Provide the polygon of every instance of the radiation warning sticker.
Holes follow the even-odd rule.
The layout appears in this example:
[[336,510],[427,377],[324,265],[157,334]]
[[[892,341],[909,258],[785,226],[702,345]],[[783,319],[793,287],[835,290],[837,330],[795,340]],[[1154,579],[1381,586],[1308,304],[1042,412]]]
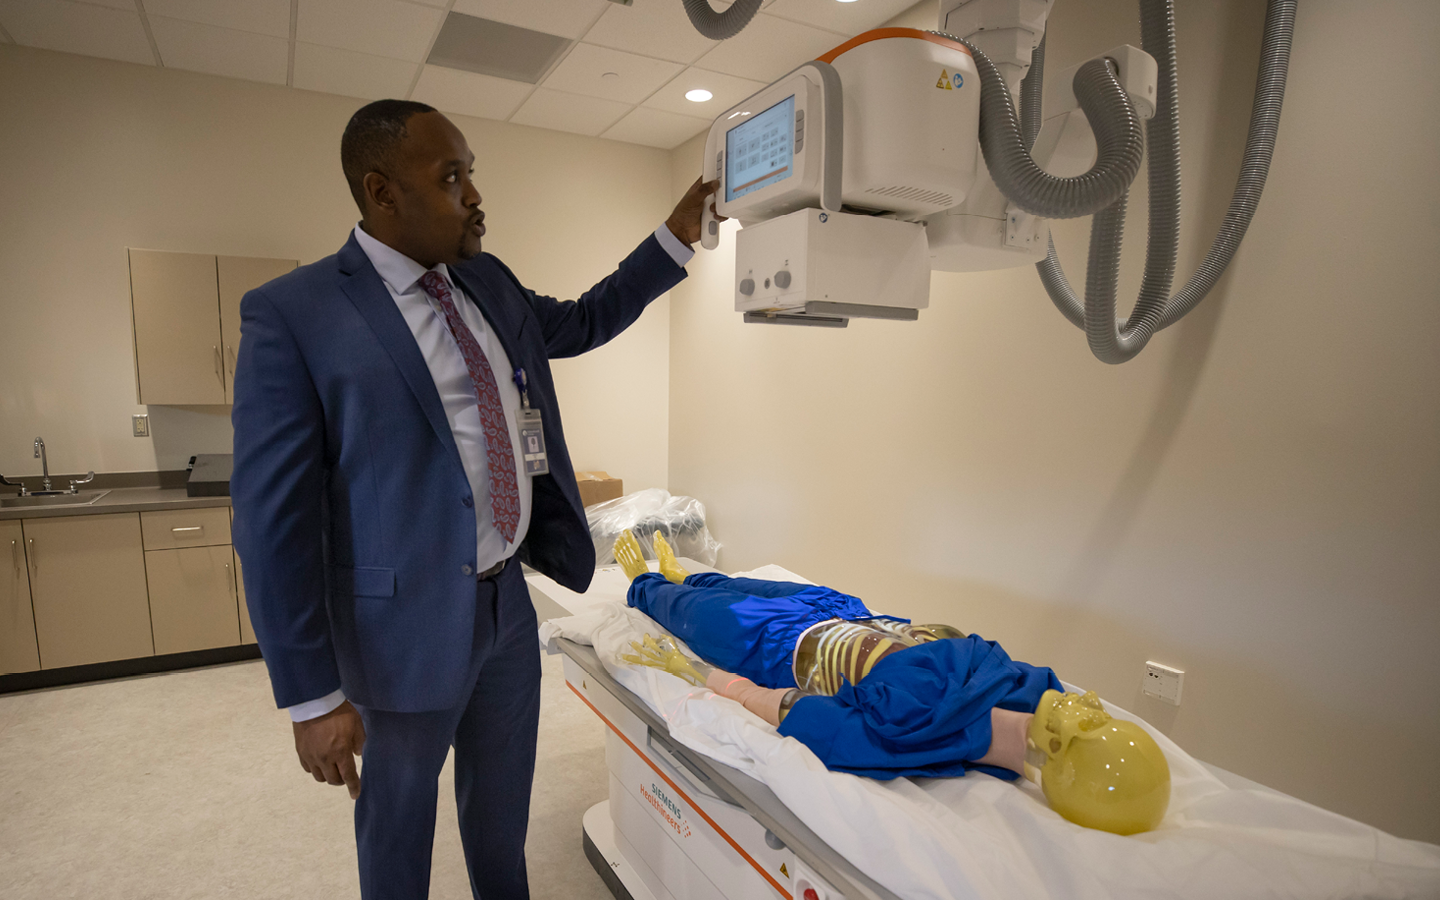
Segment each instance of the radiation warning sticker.
[[942,69],[942,72],[935,86],[937,89],[950,90],[955,89],[952,85],[950,76],[948,71]]
[[780,871],[782,875],[786,876],[788,879],[789,874],[785,864],[783,862],[780,867]]

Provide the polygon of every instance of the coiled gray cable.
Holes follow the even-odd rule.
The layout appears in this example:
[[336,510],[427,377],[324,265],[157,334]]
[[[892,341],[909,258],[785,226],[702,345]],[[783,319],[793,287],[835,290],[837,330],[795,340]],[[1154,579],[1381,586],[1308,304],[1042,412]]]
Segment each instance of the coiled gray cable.
[[[1070,321],[1085,330],[1093,354],[1102,361],[1116,365],[1134,357],[1155,333],[1185,316],[1213,287],[1235,254],[1258,205],[1273,154],[1288,69],[1297,0],[1268,0],[1255,97],[1241,170],[1226,217],[1204,259],[1179,293],[1170,297],[1178,250],[1180,209],[1179,123],[1173,8],[1173,0],[1140,0],[1143,48],[1158,61],[1156,116],[1147,124],[1148,151],[1149,213],[1146,266],[1135,308],[1126,321],[1117,320],[1115,305],[1120,253],[1126,207],[1125,197],[1095,216],[1092,226],[1084,302],[1077,298],[1062,269],[1052,239],[1046,257],[1036,268],[1051,300]],[[1043,58],[1043,42],[1036,55]]]
[[1124,196],[1139,169],[1145,146],[1140,120],[1106,60],[1091,60],[1077,71],[1073,84],[1076,97],[1093,130],[1097,146],[1097,161],[1085,174],[1066,178],[1049,175],[1034,162],[1027,147],[1012,97],[998,68],[978,47],[953,34],[934,32],[968,48],[979,72],[981,84],[979,142],[990,175],[1003,194],[1022,211],[1047,218],[1071,218],[1098,213]]
[[748,25],[761,5],[762,0],[736,0],[729,8],[722,12],[717,12],[710,4],[709,0],[683,0],[685,10],[692,24],[703,36],[712,40],[725,40],[737,34]]

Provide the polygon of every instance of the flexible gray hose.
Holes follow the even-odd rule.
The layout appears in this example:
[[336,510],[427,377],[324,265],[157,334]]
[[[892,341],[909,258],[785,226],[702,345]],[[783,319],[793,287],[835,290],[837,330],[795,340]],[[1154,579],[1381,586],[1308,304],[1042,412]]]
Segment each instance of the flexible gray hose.
[[1031,151],[1043,123],[1043,80],[1045,45],[1045,38],[1042,34],[1041,41],[1033,51],[1030,66],[1020,86],[1020,126],[1022,142],[1027,151]]
[[995,64],[978,48],[962,38],[942,32],[934,32],[965,46],[974,59],[981,81],[979,140],[985,163],[997,187],[1020,210],[1047,218],[1071,218],[1095,214],[1123,197],[1138,171],[1145,146],[1140,121],[1123,89],[1104,60],[1092,60],[1079,68],[1073,81],[1074,93],[1094,132],[1098,157],[1090,170],[1078,176],[1063,178],[1049,175],[1033,161],[1022,137],[1021,125],[1004,79]]
[[1129,318],[1121,323],[1115,315],[1116,280],[1125,212],[1124,199],[1093,220],[1084,303],[1077,298],[1062,270],[1052,238],[1046,260],[1036,264],[1041,280],[1055,305],[1071,322],[1084,329],[1094,356],[1113,365],[1132,359],[1156,332],[1179,320],[1208,293],[1232,259],[1258,205],[1273,152],[1288,67],[1296,0],[1268,0],[1256,93],[1241,171],[1228,213],[1206,257],[1178,295],[1169,297],[1177,257],[1180,210],[1180,177],[1178,103],[1173,12],[1173,0],[1140,0],[1143,49],[1157,59],[1158,71],[1156,115],[1148,124],[1149,229],[1145,272],[1136,305]]
[[710,4],[709,0],[683,0],[685,10],[692,24],[703,36],[712,40],[724,40],[736,35],[748,25],[761,5],[762,0],[736,0],[729,8],[722,12],[717,12]]

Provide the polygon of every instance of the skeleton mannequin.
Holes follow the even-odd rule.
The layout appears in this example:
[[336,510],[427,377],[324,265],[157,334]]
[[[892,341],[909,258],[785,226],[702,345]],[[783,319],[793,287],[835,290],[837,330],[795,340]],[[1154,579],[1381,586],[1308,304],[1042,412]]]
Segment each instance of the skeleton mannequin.
[[[1169,771],[1163,753],[1146,732],[1136,724],[1110,718],[1094,694],[1063,694],[1052,672],[1009,660],[998,646],[945,625],[918,625],[869,612],[858,599],[819,587],[731,579],[712,573],[693,576],[681,567],[661,535],[654,536],[661,578],[648,572],[637,541],[626,531],[616,543],[615,557],[632,581],[630,601],[683,639],[708,662],[689,658],[668,638],[645,637],[624,660],[661,669],[738,702],[785,734],[805,742],[829,767],[885,779],[902,775],[958,775],[977,767],[1003,778],[1020,774],[1040,785],[1053,810],[1078,824],[1126,835],[1155,828],[1169,801]],[[892,761],[885,754],[910,740],[917,743]],[[944,747],[936,744],[943,735],[953,735]]]

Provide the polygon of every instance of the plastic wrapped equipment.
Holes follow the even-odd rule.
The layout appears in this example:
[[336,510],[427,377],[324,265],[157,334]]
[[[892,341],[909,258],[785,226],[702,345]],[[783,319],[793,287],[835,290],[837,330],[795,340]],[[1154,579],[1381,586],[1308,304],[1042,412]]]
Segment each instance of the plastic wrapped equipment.
[[653,535],[656,530],[660,531],[679,557],[685,557],[714,567],[721,544],[713,539],[706,526],[704,505],[694,498],[672,495],[664,489],[647,489],[587,507],[586,513],[593,542],[595,546],[597,567],[615,564],[613,547],[622,530],[629,528],[639,542],[647,560],[654,559]]

